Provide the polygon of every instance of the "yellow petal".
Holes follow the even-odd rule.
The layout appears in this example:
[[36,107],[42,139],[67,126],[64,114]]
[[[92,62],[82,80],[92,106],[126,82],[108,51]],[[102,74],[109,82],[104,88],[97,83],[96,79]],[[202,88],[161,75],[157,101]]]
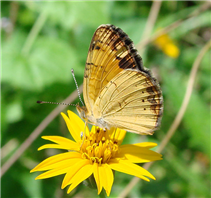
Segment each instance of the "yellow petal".
[[91,133],[95,133],[97,129],[97,126],[93,125],[91,129]]
[[171,42],[171,41],[168,35],[166,34],[164,34],[162,35],[157,38],[156,39],[154,42],[158,47],[162,49],[164,45],[165,46],[167,43]]
[[[148,145],[145,143],[138,143],[140,144],[129,145],[131,144],[120,146],[119,148],[119,152],[116,156],[116,158],[125,158],[134,163],[141,163],[153,161],[157,160],[161,160],[162,159],[162,155],[151,150],[148,149],[151,148],[153,143]],[[156,145],[155,143],[154,145]]]
[[156,144],[158,143],[148,142],[143,142],[134,144],[132,144],[143,148],[152,148],[158,145]]
[[164,34],[157,38],[154,42],[154,44],[162,50],[163,50],[164,53],[170,57],[175,58],[177,58],[179,56],[180,52],[179,48],[175,45],[172,39],[166,34]]
[[73,144],[68,146],[69,145],[62,146],[64,145],[50,144],[46,144],[38,148],[38,151],[49,148],[63,149],[71,151],[79,151],[80,149],[79,143],[78,145],[76,142],[74,146]]
[[29,172],[41,171],[48,170],[50,165],[54,164],[58,163],[58,162],[71,159],[76,159],[74,158],[78,159],[81,158],[81,154],[76,152],[65,152],[67,153],[63,153],[52,156],[46,159],[39,164],[33,169]]
[[121,144],[126,134],[126,131],[124,130],[122,130],[118,128],[112,128],[108,131],[110,138],[111,136],[111,139],[117,140],[119,146]]
[[149,179],[144,176],[146,176],[150,178],[155,180],[155,177],[145,169],[138,165],[134,164],[127,160],[121,160],[113,159],[109,161],[109,166],[114,170],[128,174],[135,176],[147,181],[151,181]]
[[163,49],[164,53],[169,56],[173,58],[177,58],[179,56],[180,52],[179,48],[175,45],[173,43],[170,43],[166,44],[166,45]]
[[83,132],[84,128],[83,130],[84,123],[83,122],[77,115],[70,111],[68,111],[68,116],[61,112],[61,114],[63,117],[65,121],[69,131],[73,138],[76,142],[80,142],[81,138],[80,136],[81,132]]
[[71,180],[71,184],[72,183],[69,188],[67,192],[68,193],[69,193],[78,185],[83,181],[89,177],[93,172],[93,165],[89,164],[86,165],[77,172]]
[[48,148],[56,148],[68,150],[78,150],[80,149],[80,145],[77,143],[67,138],[66,138],[59,136],[42,136],[43,139],[52,141],[53,142],[58,143],[56,144],[47,144],[42,146],[37,149],[40,150]]
[[100,177],[99,174],[99,167],[97,163],[94,163],[93,167],[94,166],[93,168],[94,176],[98,190],[98,195],[99,195],[102,189],[102,183],[100,182],[102,182]]
[[[110,167],[106,164],[101,164],[103,165],[99,166],[99,174],[100,182],[104,188],[108,197],[110,194],[114,179],[114,176],[112,171]],[[101,188],[100,192],[102,190]]]
[[82,168],[88,164],[90,164],[90,161],[89,160],[81,159],[80,161],[79,159],[77,163],[76,163],[71,167],[70,171],[68,171],[63,180],[61,188],[63,189],[68,185],[71,183],[72,176],[73,178],[75,174]]
[[[85,133],[84,132],[84,130],[86,130],[86,134],[89,134],[89,130],[87,126],[85,126],[85,124],[82,119],[73,112],[69,110],[67,111],[68,113],[69,119],[72,123],[76,124],[75,125],[78,129],[79,131],[80,129],[80,135],[79,133],[80,139],[81,141],[81,132]],[[78,133],[77,131],[77,135],[78,137]]]
[[64,174],[70,169],[70,167],[66,165],[65,167],[58,167],[60,168],[50,170],[45,172],[41,174],[37,177],[36,176],[35,180],[40,179],[44,179],[52,177],[59,175]]

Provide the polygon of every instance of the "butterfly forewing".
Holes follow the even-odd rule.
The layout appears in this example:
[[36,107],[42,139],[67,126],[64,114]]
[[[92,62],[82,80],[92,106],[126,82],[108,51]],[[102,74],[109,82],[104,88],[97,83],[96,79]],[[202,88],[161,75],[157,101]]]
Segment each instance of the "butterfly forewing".
[[[99,93],[114,76],[124,69],[122,66],[128,66],[125,63],[127,56],[129,52],[128,48],[125,44],[124,40],[120,36],[114,29],[116,27],[112,26],[102,25],[96,31],[92,39],[90,46],[86,63],[84,78],[84,100],[88,102],[92,109],[97,97]],[[133,60],[129,61],[135,68],[135,64]],[[130,39],[127,37],[128,43],[131,43]],[[127,36],[126,34],[122,34],[123,36]]]

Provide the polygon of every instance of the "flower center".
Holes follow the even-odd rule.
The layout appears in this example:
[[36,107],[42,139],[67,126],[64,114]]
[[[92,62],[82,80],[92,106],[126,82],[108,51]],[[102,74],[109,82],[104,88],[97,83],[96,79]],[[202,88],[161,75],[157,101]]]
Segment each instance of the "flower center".
[[92,163],[97,163],[102,164],[108,162],[111,158],[115,157],[115,156],[118,151],[118,143],[115,139],[110,137],[108,131],[106,130],[104,130],[98,127],[96,127],[96,130],[92,130],[88,135],[87,133],[85,139],[82,146],[81,147],[80,151],[82,154],[83,158],[89,159]]

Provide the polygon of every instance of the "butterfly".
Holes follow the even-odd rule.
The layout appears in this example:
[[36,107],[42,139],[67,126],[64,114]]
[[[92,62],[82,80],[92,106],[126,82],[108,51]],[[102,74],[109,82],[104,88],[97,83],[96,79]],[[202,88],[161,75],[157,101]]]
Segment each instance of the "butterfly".
[[150,71],[143,67],[142,59],[134,47],[133,43],[126,33],[125,33],[119,28],[112,25],[102,25],[97,28],[94,34],[89,48],[84,75],[83,90],[83,94],[85,106],[76,106],[77,110],[81,117],[90,123],[105,129],[109,129],[112,127],[123,129],[130,132],[146,135],[150,135],[159,127],[163,110],[163,100],[160,87],[155,78],[153,78]]

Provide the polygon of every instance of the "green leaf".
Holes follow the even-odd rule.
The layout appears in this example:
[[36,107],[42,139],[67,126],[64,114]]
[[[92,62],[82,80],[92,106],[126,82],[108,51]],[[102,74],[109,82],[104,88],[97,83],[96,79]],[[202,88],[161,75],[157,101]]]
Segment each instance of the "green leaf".
[[196,196],[197,197],[209,197],[210,191],[208,184],[207,185],[206,180],[201,173],[202,171],[200,168],[198,171],[194,164],[195,163],[194,161],[189,163],[188,166],[181,158],[176,155],[175,155],[171,157],[166,157],[166,158],[178,176],[178,178],[183,178],[188,184],[191,188],[189,188],[189,194],[192,194]]
[[29,198],[30,197],[43,197],[41,193],[42,191],[42,181],[40,180],[35,180],[35,174],[25,173],[26,174],[21,174],[20,181],[22,183],[22,187],[23,186],[25,191]]
[[[76,54],[74,49],[69,45],[63,41],[52,37],[39,36],[32,47],[31,52],[26,58],[21,53],[21,45],[23,38],[18,34],[21,32],[16,32],[13,39],[6,41],[3,46],[3,69],[2,81],[7,82],[13,86],[23,89],[34,90],[39,90],[44,88],[44,87],[56,82],[62,82],[62,83],[70,81],[71,77],[71,68],[75,69],[76,73],[83,71],[78,62]],[[19,37],[21,38],[19,41]]]
[[7,105],[6,120],[10,123],[18,121],[22,119],[23,115],[22,105],[20,101],[16,100],[14,101],[11,103],[10,103]]
[[96,28],[98,26],[103,23],[108,23],[108,8],[107,6],[108,2],[77,2],[72,1],[74,2],[66,1],[68,2],[57,2],[45,3],[44,6],[48,9],[49,19],[52,24],[61,26],[66,29],[70,29],[74,27],[74,26],[78,24],[82,24],[94,27]]

